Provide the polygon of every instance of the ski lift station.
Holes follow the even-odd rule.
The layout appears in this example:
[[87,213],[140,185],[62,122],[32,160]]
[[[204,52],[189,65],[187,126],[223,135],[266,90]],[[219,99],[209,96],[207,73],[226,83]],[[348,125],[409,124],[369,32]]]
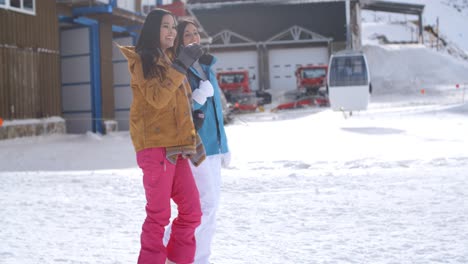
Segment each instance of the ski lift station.
[[216,72],[247,70],[252,78],[251,89],[255,91],[267,91],[275,96],[296,88],[296,81],[294,73],[297,67],[311,65],[327,65],[332,54],[345,49],[359,50],[361,46],[360,14],[362,9],[410,14],[418,16],[422,43],[422,21],[423,5],[406,4],[384,1],[362,0],[252,0],[221,1],[205,0],[5,0],[0,1],[0,116],[5,122],[0,128],[0,139],[21,136],[49,133],[84,133],[88,131],[104,133],[116,130],[128,130],[128,117],[132,97],[127,64],[114,44],[135,45],[146,14],[155,7],[168,9],[180,18],[191,18],[199,24],[203,43],[211,53],[219,58],[214,68]]

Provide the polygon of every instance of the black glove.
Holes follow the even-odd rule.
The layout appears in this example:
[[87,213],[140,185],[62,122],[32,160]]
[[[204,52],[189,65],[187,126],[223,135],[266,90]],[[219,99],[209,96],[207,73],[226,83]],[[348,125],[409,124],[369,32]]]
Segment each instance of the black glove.
[[205,53],[199,58],[199,62],[200,64],[211,65],[212,63],[214,58],[211,54]]
[[203,52],[202,48],[199,44],[193,43],[181,48],[179,53],[177,57],[172,65],[175,69],[184,74],[186,74],[189,67],[197,60],[202,56]]
[[195,128],[197,131],[203,126],[205,115],[203,111],[199,109],[194,111],[193,112],[193,120]]

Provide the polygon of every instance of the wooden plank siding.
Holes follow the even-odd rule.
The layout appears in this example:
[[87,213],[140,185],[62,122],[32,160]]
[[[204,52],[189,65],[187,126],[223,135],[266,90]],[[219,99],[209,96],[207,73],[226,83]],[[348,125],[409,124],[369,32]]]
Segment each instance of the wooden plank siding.
[[36,15],[30,15],[0,8],[0,117],[7,119],[41,118],[51,116],[61,116],[60,67],[59,38],[58,21],[56,11],[56,0],[41,0],[36,2]]
[[114,102],[113,71],[112,53],[113,37],[112,26],[111,24],[100,22],[100,44],[101,66],[101,82],[102,104],[102,117],[106,120],[110,119],[114,119]]

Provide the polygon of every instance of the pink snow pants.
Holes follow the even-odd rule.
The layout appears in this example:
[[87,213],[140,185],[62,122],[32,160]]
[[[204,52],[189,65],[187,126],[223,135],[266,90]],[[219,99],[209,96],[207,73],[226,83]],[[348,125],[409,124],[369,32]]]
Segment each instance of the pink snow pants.
[[[219,206],[221,187],[221,172],[222,154],[208,155],[201,165],[195,168],[192,164],[191,166],[192,172],[194,176],[196,184],[198,188],[200,197],[202,212],[201,225],[195,230],[195,236],[197,245],[195,255],[195,259],[194,264],[208,264],[210,263],[209,259],[211,255],[211,246],[216,230],[216,213]],[[171,232],[171,227],[168,227],[164,235],[164,242],[167,243],[169,241]]]
[[[178,264],[185,264],[192,263],[194,260],[196,245],[194,234],[195,230],[200,223],[202,215],[198,191],[187,159],[179,157],[175,165],[168,161],[165,156],[166,153],[165,148],[150,148],[137,152],[137,162],[143,173],[143,183],[147,202],[146,207],[146,218],[142,226],[141,241],[141,248],[138,260],[138,264],[164,264],[167,259]],[[170,201],[171,197],[177,205],[178,214],[172,223],[172,232],[167,247],[164,246],[163,239],[165,228],[169,223],[171,215],[171,208]]]

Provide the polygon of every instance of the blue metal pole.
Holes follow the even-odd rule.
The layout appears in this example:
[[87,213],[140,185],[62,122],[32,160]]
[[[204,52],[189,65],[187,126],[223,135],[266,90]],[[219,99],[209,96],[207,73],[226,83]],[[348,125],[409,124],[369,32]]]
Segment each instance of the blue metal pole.
[[117,0],[109,0],[109,5],[115,8],[116,6],[117,8]]
[[93,112],[94,126],[95,132],[99,133],[104,134],[103,126],[102,113],[102,105],[101,68],[100,49],[100,45],[99,22],[90,26],[91,33],[91,45],[92,49],[91,56],[91,66],[93,89]]
[[91,64],[91,80],[92,88],[91,90],[92,102],[93,132],[104,133],[102,121],[102,105],[101,70],[100,47],[99,22],[88,18],[81,17],[73,19],[76,23],[88,26],[90,30],[90,36],[91,58],[90,56]]
[[[68,22],[71,20],[75,23],[81,24],[90,27],[91,64],[92,101],[93,123],[93,131],[96,132],[103,133],[102,114],[102,98],[101,75],[100,50],[99,21],[83,17],[84,15],[100,13],[108,13],[112,14],[114,9],[118,7],[117,0],[108,0],[108,4],[106,5],[73,8],[72,13],[74,18],[60,16],[58,20]],[[126,31],[132,36],[134,43],[138,37],[138,33],[133,32],[129,26]],[[113,25],[113,29],[118,31],[123,30],[117,25],[115,29]],[[162,0],[156,0],[156,3],[162,4]],[[129,12],[134,14],[141,15],[139,12]]]
[[72,13],[73,16],[76,17],[89,14],[104,13],[112,13],[113,11],[113,6],[111,5],[98,5],[100,6],[85,7],[81,7],[73,8]]

